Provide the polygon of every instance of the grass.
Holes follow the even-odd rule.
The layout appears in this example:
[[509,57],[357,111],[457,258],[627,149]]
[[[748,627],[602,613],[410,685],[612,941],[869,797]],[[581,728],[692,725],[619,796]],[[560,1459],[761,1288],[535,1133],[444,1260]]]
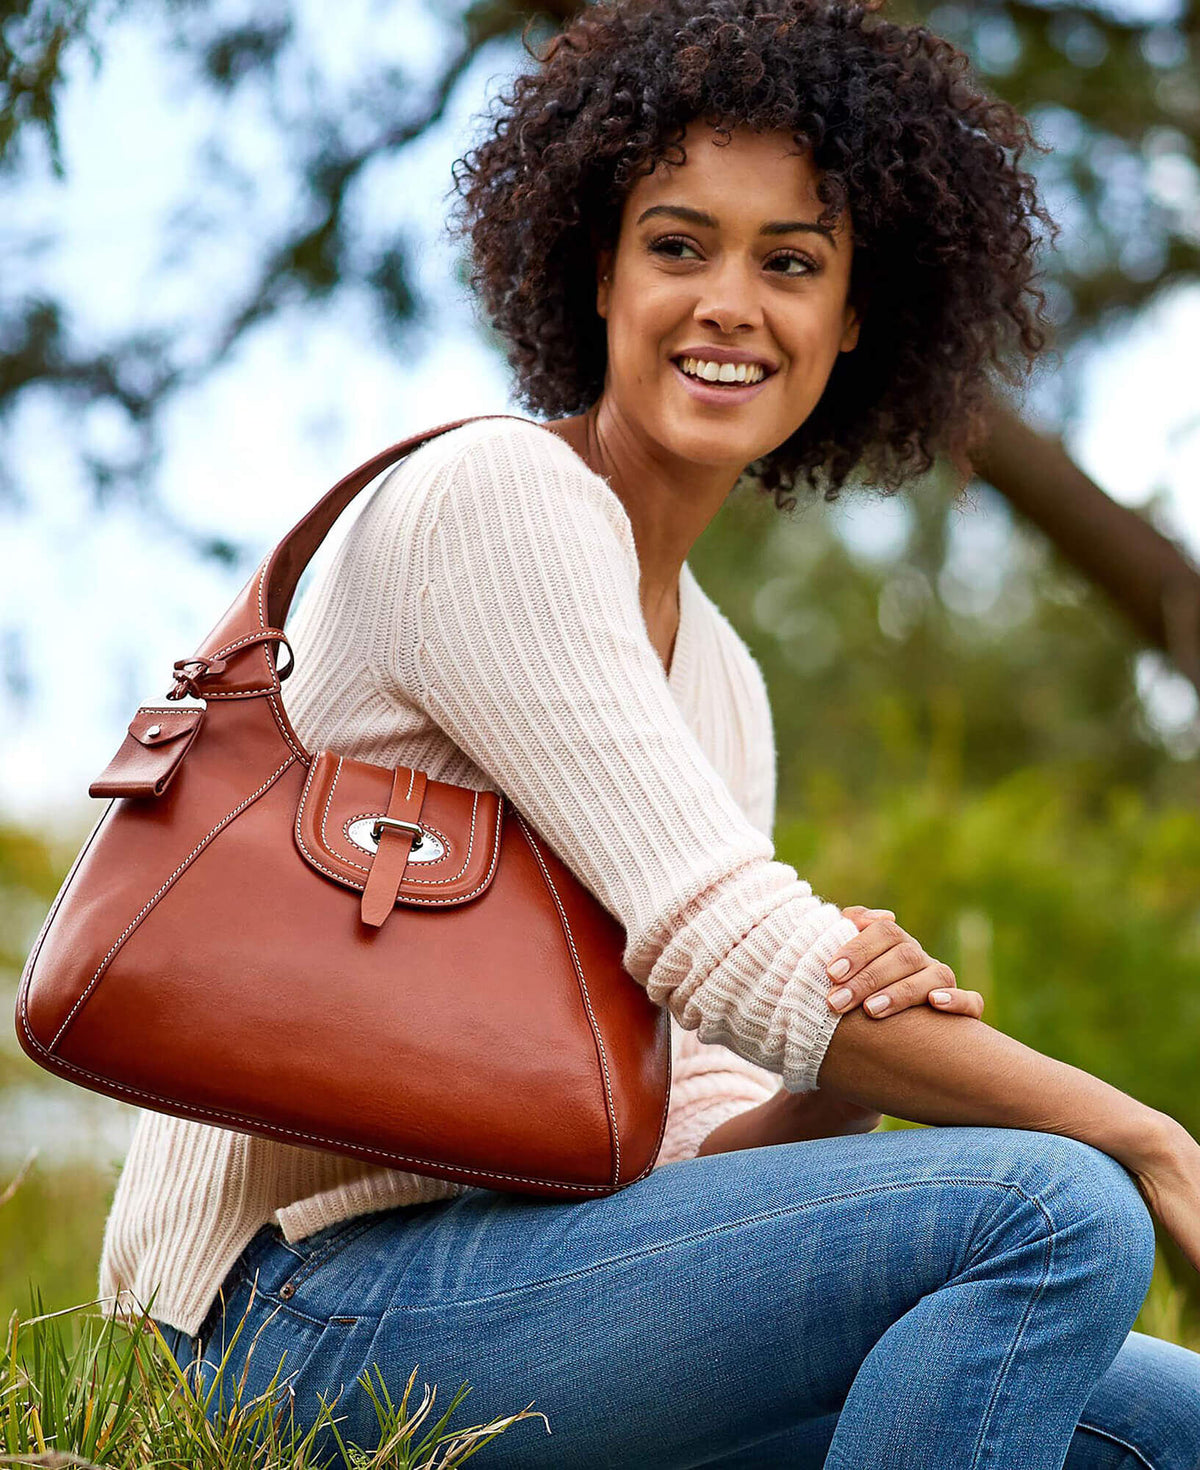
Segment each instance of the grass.
[[[0,1178],[0,1323],[8,1319],[0,1356],[0,1465],[101,1466],[106,1470],[307,1470],[343,1466],[359,1470],[452,1470],[519,1419],[546,1416],[530,1407],[487,1424],[449,1427],[470,1385],[464,1384],[432,1423],[438,1388],[424,1385],[419,1404],[411,1404],[419,1364],[396,1404],[376,1364],[359,1381],[374,1407],[379,1426],[378,1445],[366,1447],[343,1441],[336,1401],[322,1405],[315,1424],[296,1426],[289,1384],[281,1362],[262,1394],[246,1398],[244,1370],[230,1402],[220,1374],[205,1393],[190,1373],[181,1373],[151,1316],[153,1301],[139,1319],[128,1323],[101,1315],[95,1296],[101,1237],[115,1184],[111,1172],[86,1165],[41,1168],[34,1151],[7,1182]],[[318,1458],[313,1445],[323,1434],[339,1448]],[[244,1322],[236,1328],[222,1367],[241,1338]]]
[[[419,1367],[414,1367],[398,1404],[394,1402],[378,1368],[358,1379],[374,1406],[380,1430],[376,1445],[365,1447],[342,1439],[336,1400],[322,1401],[316,1420],[307,1427],[295,1425],[293,1399],[281,1362],[262,1394],[245,1395],[246,1366],[226,1399],[223,1374],[246,1325],[245,1316],[236,1328],[217,1373],[206,1388],[191,1370],[180,1370],[150,1314],[153,1303],[129,1323],[88,1311],[95,1302],[57,1313],[11,1314],[0,1372],[0,1464],[91,1467],[114,1470],[314,1470],[337,1465],[362,1470],[453,1470],[521,1418],[546,1417],[530,1408],[478,1426],[450,1428],[450,1421],[470,1387],[464,1383],[436,1421],[430,1424],[438,1389],[425,1385],[420,1405],[408,1407]],[[317,1458],[316,1442],[326,1430],[338,1448]],[[246,1350],[246,1364],[254,1355],[257,1337]]]

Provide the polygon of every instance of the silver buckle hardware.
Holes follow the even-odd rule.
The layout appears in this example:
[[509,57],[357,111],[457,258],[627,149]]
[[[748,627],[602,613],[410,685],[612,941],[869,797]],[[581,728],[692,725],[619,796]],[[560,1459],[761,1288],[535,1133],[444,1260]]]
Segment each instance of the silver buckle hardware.
[[380,843],[382,830],[385,826],[413,832],[415,837],[411,850],[415,850],[421,845],[422,837],[422,830],[419,824],[384,816],[376,819],[373,823],[371,830],[371,837],[376,844]]

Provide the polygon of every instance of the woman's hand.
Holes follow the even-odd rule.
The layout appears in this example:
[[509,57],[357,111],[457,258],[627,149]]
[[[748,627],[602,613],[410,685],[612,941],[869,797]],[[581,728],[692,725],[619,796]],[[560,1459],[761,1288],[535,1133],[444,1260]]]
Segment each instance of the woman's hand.
[[1145,1159],[1121,1160],[1132,1175],[1149,1209],[1179,1246],[1194,1269],[1200,1272],[1200,1143],[1176,1120],[1165,1114],[1164,1135],[1160,1138],[1150,1131]]
[[928,1003],[938,1010],[980,1018],[985,1004],[979,991],[959,989],[951,968],[927,955],[919,943],[896,923],[894,912],[854,905],[841,911],[858,925],[860,934],[846,943],[832,959],[826,971],[833,989],[827,998],[832,1008],[843,1015],[861,1002],[866,1013],[875,1017],[888,1017],[914,1005]]

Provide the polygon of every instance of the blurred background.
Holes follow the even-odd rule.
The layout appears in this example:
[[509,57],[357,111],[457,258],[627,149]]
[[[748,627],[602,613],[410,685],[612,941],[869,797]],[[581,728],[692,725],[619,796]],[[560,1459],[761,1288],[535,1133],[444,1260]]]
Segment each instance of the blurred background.
[[[984,4],[888,5],[894,19],[923,22],[965,49],[985,84],[1025,112],[1046,152],[1025,157],[1063,234],[1043,262],[1058,346],[1023,393],[995,399],[991,437],[962,496],[945,465],[897,497],[852,485],[835,506],[802,497],[790,514],[742,491],[730,499],[688,560],[759,659],[771,690],[779,754],[778,853],[834,902],[884,906],[986,1000],[989,1023],[1168,1112],[1200,1136],[1200,695],[1200,66],[1200,5],[1191,0]],[[576,0],[528,6],[513,0],[340,0],[19,0],[0,11],[0,987],[9,1015],[24,960],[72,859],[105,808],[86,794],[139,704],[163,699],[175,659],[191,655],[270,546],[344,473],[407,433],[471,413],[519,411],[501,350],[466,292],[463,253],[445,234],[453,162],[487,129],[487,107],[527,60],[520,28],[540,41],[579,8]],[[32,1281],[50,1310],[92,1300],[101,1233],[135,1112],[57,1080],[24,1058],[9,1022],[0,1033],[0,1313],[27,1306]],[[1160,1232],[1161,1255],[1140,1328],[1200,1348],[1200,1281]],[[300,586],[330,557],[366,495],[344,515]]]

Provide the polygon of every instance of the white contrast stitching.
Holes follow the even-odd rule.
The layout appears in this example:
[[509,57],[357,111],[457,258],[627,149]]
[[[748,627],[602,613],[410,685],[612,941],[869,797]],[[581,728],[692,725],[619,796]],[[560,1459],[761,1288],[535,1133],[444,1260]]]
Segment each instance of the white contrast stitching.
[[270,787],[295,761],[291,756],[256,790],[229,813],[200,841],[143,907],[113,944],[86,988],[78,998],[50,1043],[50,1052],[54,1050],[76,1014],[98,984],[107,965],[127,937],[151,908],[206,845],[242,810]]
[[226,657],[230,653],[245,644],[254,641],[262,631],[266,631],[266,625],[264,620],[260,629],[217,650],[209,657],[215,660]]
[[609,1073],[603,1039],[593,1011],[580,959],[574,941],[569,922],[533,834],[521,813],[514,808],[514,813],[524,832],[555,902],[569,945],[599,1054],[603,1077],[614,1146],[614,1184],[620,1179],[620,1154],[619,1133],[612,1096]]
[[328,851],[329,846],[326,834],[326,822],[329,809],[332,799],[343,764],[343,758],[339,754],[322,812],[319,833],[324,849]]
[[280,687],[278,683],[260,688],[247,690],[223,691],[205,691],[201,697],[206,700],[217,699],[242,699],[262,695],[269,695],[277,693]]
[[1142,1465],[1147,1467],[1147,1470],[1154,1470],[1152,1463],[1142,1454],[1138,1447],[1126,1440],[1121,1438],[1112,1431],[1096,1425],[1086,1423],[1080,1420],[1076,1427],[1094,1433],[1115,1443],[1128,1450],[1135,1455]]

